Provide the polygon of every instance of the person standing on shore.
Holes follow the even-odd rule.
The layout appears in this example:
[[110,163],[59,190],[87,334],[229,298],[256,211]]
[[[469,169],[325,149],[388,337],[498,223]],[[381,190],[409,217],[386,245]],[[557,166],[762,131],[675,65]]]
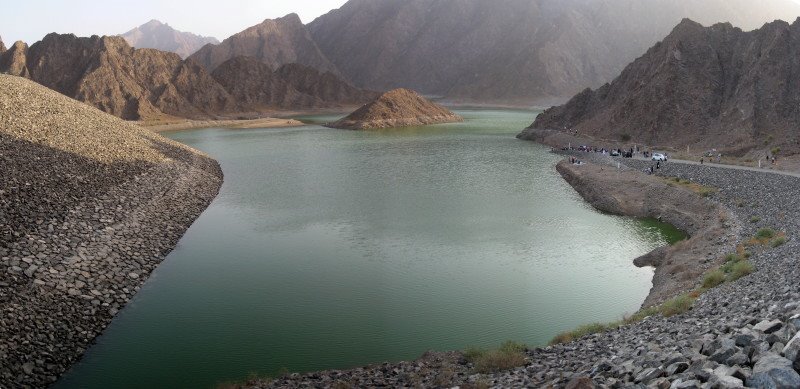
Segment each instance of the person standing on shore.
[[700,160],[700,164],[703,165],[704,163],[704,158],[701,157]]

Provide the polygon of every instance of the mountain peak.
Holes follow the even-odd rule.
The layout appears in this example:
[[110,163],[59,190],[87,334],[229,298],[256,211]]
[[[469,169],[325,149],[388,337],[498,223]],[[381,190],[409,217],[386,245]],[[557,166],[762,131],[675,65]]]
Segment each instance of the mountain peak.
[[166,24],[156,19],[153,19],[140,26],[140,28],[148,27],[152,28],[153,27],[168,26],[168,24]]
[[203,46],[209,43],[218,43],[218,40],[212,37],[205,37],[191,33],[176,30],[168,24],[152,18],[152,20],[121,35],[131,46],[138,48],[152,48],[164,51],[168,51],[176,53],[185,58],[195,52]]
[[248,56],[253,57],[275,69],[283,65],[291,63],[298,63],[315,68],[323,72],[329,71],[335,74],[339,74],[337,69],[320,50],[307,28],[301,21],[297,14],[290,14],[281,18],[275,19],[267,19],[260,23],[231,36],[218,45],[206,45],[190,57],[212,71],[228,60],[240,56]]

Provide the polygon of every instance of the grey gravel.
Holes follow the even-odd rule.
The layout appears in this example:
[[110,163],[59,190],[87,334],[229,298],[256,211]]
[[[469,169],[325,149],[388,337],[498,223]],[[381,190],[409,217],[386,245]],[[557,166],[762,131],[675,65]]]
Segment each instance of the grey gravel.
[[23,79],[0,74],[0,204],[0,380],[0,388],[44,387],[53,382],[77,360],[138,290],[153,270],[175,246],[182,235],[216,195],[221,183],[222,174],[216,162],[204,155]]

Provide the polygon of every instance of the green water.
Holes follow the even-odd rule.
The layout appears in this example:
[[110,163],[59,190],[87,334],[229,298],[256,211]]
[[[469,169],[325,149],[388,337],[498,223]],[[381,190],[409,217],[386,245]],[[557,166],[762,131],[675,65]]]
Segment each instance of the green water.
[[[541,346],[558,332],[589,322],[613,320],[637,310],[651,286],[652,270],[634,268],[632,259],[681,236],[679,232],[652,221],[640,221],[600,214],[584,203],[553,169],[558,158],[539,145],[514,139],[514,135],[534,119],[534,111],[460,110],[467,123],[378,132],[341,131],[312,126],[285,129],[199,130],[168,134],[172,138],[207,152],[221,163],[226,178],[221,193],[87,354],[55,387],[60,388],[202,388],[259,373],[345,368],[372,363],[418,358],[424,351],[493,346],[510,339]],[[311,117],[304,120],[327,121],[332,117]]]

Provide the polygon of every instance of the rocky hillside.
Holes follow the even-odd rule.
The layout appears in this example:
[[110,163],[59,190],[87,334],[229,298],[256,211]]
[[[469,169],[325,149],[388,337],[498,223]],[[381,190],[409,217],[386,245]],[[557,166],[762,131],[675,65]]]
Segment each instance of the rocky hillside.
[[800,20],[793,24],[777,21],[751,32],[745,32],[728,24],[719,24],[707,28],[686,19],[667,37],[630,65],[611,83],[596,90],[585,90],[564,105],[547,110],[537,118],[531,128],[544,129],[574,129],[582,134],[609,139],[631,138],[639,142],[684,148],[688,145],[699,150],[715,148],[726,150],[727,154],[740,155],[749,150],[780,148],[782,154],[800,153],[800,134],[796,130],[800,124],[800,77],[797,73],[797,59],[800,55]]
[[189,148],[107,114],[20,77],[0,75],[0,185],[0,309],[3,313],[0,330],[0,386],[12,388],[47,387],[76,360],[139,288],[159,262],[171,251],[185,231],[214,198],[222,182],[221,170],[213,160]]
[[464,121],[461,117],[443,107],[424,98],[415,92],[407,89],[396,89],[383,94],[374,101],[362,107],[346,117],[334,123],[326,125],[333,128],[358,130],[375,129],[414,126]]
[[214,70],[225,61],[240,56],[247,56],[256,58],[274,69],[286,64],[298,63],[315,68],[321,71],[338,72],[335,67],[318,48],[306,27],[301,21],[298,15],[292,13],[282,18],[271,20],[266,20],[260,24],[251,27],[226,39],[222,43],[215,45],[209,43],[189,58],[205,66],[210,72]]
[[611,80],[629,63],[662,38],[685,16],[707,24],[728,21],[749,30],[775,19],[800,17],[800,6],[791,0],[771,0],[756,2],[741,0],[620,0],[616,1],[592,0],[547,1],[541,0],[505,0],[489,2],[482,0],[350,0],[346,5],[313,21],[309,26],[312,36],[322,51],[355,86],[379,90],[407,86],[427,95],[438,95],[456,99],[517,102],[529,105],[562,102],[586,87],[598,87]]
[[280,79],[284,80],[296,90],[306,95],[312,96],[319,100],[324,104],[362,104],[370,102],[378,97],[379,93],[365,90],[357,88],[342,79],[338,76],[330,72],[321,72],[313,68],[296,63],[283,65],[275,71],[275,75]]
[[301,109],[356,105],[371,101],[377,94],[357,89],[330,72],[323,73],[299,64],[286,65],[276,71],[258,60],[236,58],[215,71],[213,76],[202,66],[190,59],[182,60],[177,54],[151,49],[133,49],[122,37],[99,37],[79,38],[73,35],[50,34],[29,48],[24,42],[17,42],[0,56],[0,71],[28,78],[68,96],[92,105],[107,113],[129,120],[154,120],[169,117],[200,119],[237,117],[243,113],[252,114],[277,109]]
[[356,88],[330,73],[321,73],[314,69],[300,64],[284,65],[276,71],[254,57],[236,57],[223,63],[211,74],[245,109],[254,110],[313,108],[342,106],[363,104],[375,98],[377,93],[365,91]]
[[205,37],[191,33],[176,30],[168,25],[157,20],[150,21],[121,35],[132,47],[139,48],[151,48],[175,53],[185,58],[192,54],[202,47],[207,44],[218,44],[219,42],[216,38],[210,37]]
[[17,41],[9,48],[5,51],[0,53],[0,73],[7,73],[24,77],[29,77],[26,60],[26,56],[28,48],[28,45],[21,41]]
[[182,59],[176,54],[150,49],[132,49],[122,37],[99,37],[79,38],[71,34],[61,35],[53,33],[28,48],[20,42],[0,57],[0,71],[29,78],[61,93],[92,105],[108,113],[129,120],[156,118],[165,114],[186,117],[208,117],[220,113],[235,111],[238,107],[230,95],[199,65]]
[[1,54],[6,51],[6,48],[3,42],[2,37],[0,37],[0,54]]

